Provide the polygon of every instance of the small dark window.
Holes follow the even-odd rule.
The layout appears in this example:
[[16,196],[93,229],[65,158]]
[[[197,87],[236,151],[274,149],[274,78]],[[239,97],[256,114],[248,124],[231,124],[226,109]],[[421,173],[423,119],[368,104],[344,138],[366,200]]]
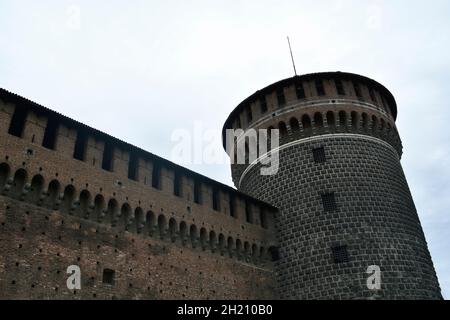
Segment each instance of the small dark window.
[[181,174],[177,172],[175,172],[174,177],[174,195],[180,197],[182,196],[182,181]]
[[373,102],[377,102],[377,101],[374,90],[371,88],[369,88],[369,91],[370,97]]
[[28,112],[25,108],[16,107],[13,115],[11,121],[10,126],[8,132],[10,134],[20,138],[22,137]]
[[326,159],[324,147],[318,147],[320,148],[315,148],[311,151],[313,151],[313,156],[315,164],[316,163],[322,163],[326,162]]
[[273,262],[278,261],[280,260],[280,256],[279,249],[275,247],[271,247],[270,249],[269,247],[269,252],[271,256],[271,259]]
[[249,223],[253,223],[253,218],[252,214],[251,205],[247,200],[245,203],[246,222]]
[[296,95],[298,99],[304,99],[306,97],[304,89],[302,82],[298,81],[295,86],[296,91]]
[[235,217],[235,212],[236,214],[235,209],[236,211],[235,207],[236,205],[235,196],[233,194],[230,194],[229,197],[229,206],[230,216]]
[[336,79],[335,82],[335,84],[338,95],[345,95],[345,92],[343,84],[341,80],[340,79]]
[[253,121],[252,111],[250,106],[249,105],[246,109],[247,113],[247,122],[250,123],[251,123],[252,119]]
[[77,134],[74,151],[73,157],[76,159],[83,161],[85,160],[86,149],[87,141],[87,135],[84,131],[80,130],[79,130]]
[[218,211],[220,210],[220,194],[218,189],[214,188],[213,190],[212,197],[213,206],[213,210]]
[[322,79],[316,79],[315,81],[315,85],[317,93],[320,96],[324,96],[325,94],[325,90],[324,88]]
[[355,93],[357,97],[362,97],[361,89],[359,84],[355,83],[353,84],[355,92]]
[[237,128],[241,128],[242,127],[240,117],[238,116],[236,120],[236,126]]
[[109,171],[112,171],[113,158],[113,154],[114,148],[111,144],[110,142],[105,142],[103,155],[102,164],[102,169]]
[[161,189],[161,168],[158,164],[154,163],[152,173],[152,187],[157,189]]
[[115,283],[115,271],[110,269],[104,269],[103,271],[103,275],[102,282],[105,284],[112,285],[112,287]]
[[385,111],[389,113],[390,107],[388,103],[384,97],[383,98],[383,103]]
[[43,142],[42,143],[43,147],[47,148],[48,149],[54,150],[55,146],[58,124],[57,120],[51,117],[49,119],[48,117],[47,125],[44,134]]
[[201,198],[201,183],[197,181],[194,181],[194,202],[198,204],[201,204],[202,199]]
[[345,263],[349,262],[348,252],[347,250],[347,246],[334,246],[330,249],[332,249],[333,260],[335,264]]
[[263,114],[267,112],[268,108],[267,106],[267,102],[265,96],[261,96],[259,99],[259,102],[262,115]]
[[286,105],[286,100],[283,88],[278,88],[276,92],[277,96],[277,100],[279,107]]
[[335,199],[335,194],[333,193],[327,193],[321,195],[323,206],[325,212],[329,212],[336,211],[337,209],[337,205]]
[[138,177],[138,158],[136,154],[132,152],[130,152],[130,157],[128,165],[128,178],[136,181]]

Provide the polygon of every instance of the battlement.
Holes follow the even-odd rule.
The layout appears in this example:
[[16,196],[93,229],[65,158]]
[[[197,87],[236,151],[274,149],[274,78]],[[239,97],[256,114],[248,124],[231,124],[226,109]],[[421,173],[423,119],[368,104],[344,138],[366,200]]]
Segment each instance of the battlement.
[[239,104],[230,114],[223,127],[223,136],[226,129],[246,129],[257,124],[264,118],[277,117],[286,111],[286,107],[299,105],[299,101],[303,107],[323,105],[319,100],[327,99],[332,104],[353,101],[362,103],[367,107],[372,108],[394,123],[397,116],[397,105],[395,99],[389,90],[375,80],[356,74],[340,72],[323,72],[303,75],[285,79],[272,84],[254,93]]
[[[0,246],[6,258],[1,261],[0,285],[5,288],[4,297],[62,297],[73,293],[58,289],[64,287],[65,280],[60,278],[60,272],[72,264],[80,265],[83,270],[89,270],[90,278],[85,281],[81,297],[208,298],[238,298],[273,297],[272,253],[276,245],[273,225],[276,208],[225,185],[80,123],[1,88],[0,93],[0,212],[1,232],[7,241]],[[110,270],[115,274],[116,285],[105,283],[101,275]],[[39,278],[43,268],[50,272],[45,279]],[[223,279],[210,280],[217,272],[223,275]],[[16,243],[20,243],[20,251],[16,251]],[[28,280],[18,281],[18,276]],[[22,266],[23,259],[28,267]]]
[[[227,129],[241,130],[241,134],[236,137],[234,144],[234,158],[232,169],[233,181],[238,188],[245,172],[251,168],[251,164],[248,160],[249,153],[258,151],[250,148],[259,145],[258,137],[251,134],[251,130],[267,129],[270,133],[274,128],[279,130],[279,142],[278,147],[284,148],[299,141],[305,141],[327,135],[345,134],[364,135],[385,141],[395,149],[400,158],[402,154],[402,143],[395,124],[397,113],[397,108],[395,100],[391,93],[383,86],[374,80],[356,74],[337,72],[330,72],[297,76],[280,81],[260,90],[246,99],[236,107],[227,120],[223,128],[223,141],[225,146],[226,133]],[[245,146],[246,160],[244,164],[238,162],[237,155],[238,146]],[[269,142],[267,148],[268,152],[273,149]],[[259,153],[259,157],[265,157]]]
[[146,236],[154,236],[204,250],[209,250],[250,261],[262,261],[270,258],[267,254],[269,248],[274,244],[273,231],[273,218],[276,208],[222,184],[68,118],[17,95],[0,90],[0,104],[1,138],[5,142],[0,148],[4,161],[0,166],[0,188],[3,195],[101,223],[106,223],[120,229]]

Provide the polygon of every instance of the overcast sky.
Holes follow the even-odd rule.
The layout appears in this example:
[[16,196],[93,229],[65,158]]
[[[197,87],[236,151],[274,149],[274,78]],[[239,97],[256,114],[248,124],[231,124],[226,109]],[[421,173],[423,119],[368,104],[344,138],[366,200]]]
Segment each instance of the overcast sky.
[[[375,79],[392,91],[397,100],[399,112],[397,123],[404,147],[402,162],[422,223],[444,295],[450,299],[450,212],[450,130],[445,124],[449,122],[450,62],[449,58],[450,4],[449,0],[417,1],[363,1],[359,0],[327,1],[279,1],[94,1],[2,1],[0,5],[0,86],[170,160],[173,144],[171,136],[175,129],[193,130],[195,124],[217,132],[217,138],[228,114],[239,102],[260,88],[293,74],[286,38],[290,36],[298,72],[343,71],[358,73]],[[232,186],[228,164],[214,165],[186,165],[194,170]],[[221,145],[216,142],[217,152],[222,152]]]

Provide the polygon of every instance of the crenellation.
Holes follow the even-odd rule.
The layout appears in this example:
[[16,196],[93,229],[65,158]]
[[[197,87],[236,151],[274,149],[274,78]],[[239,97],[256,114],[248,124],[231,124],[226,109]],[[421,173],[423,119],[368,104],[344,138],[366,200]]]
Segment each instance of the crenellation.
[[[76,162],[77,166],[73,166],[73,171],[69,173],[62,171],[58,175],[57,179],[64,185],[75,183],[82,186],[74,188],[78,191],[81,191],[81,188],[85,188],[86,182],[89,186],[86,190],[98,190],[102,189],[102,194],[107,192],[111,195],[124,199],[125,197],[122,191],[129,192],[132,184],[138,184],[135,182],[126,180],[122,181],[115,173],[111,173],[91,167],[90,164],[76,160],[71,160]],[[85,182],[74,175],[75,172],[85,175],[87,172],[90,177],[94,177],[93,181]],[[141,195],[130,199],[134,204],[147,198],[141,191]],[[39,152],[50,154],[53,152],[42,148],[36,147]],[[47,164],[42,164],[42,173],[51,172],[47,167]],[[184,208],[179,212],[186,212],[186,207],[181,198],[179,207]],[[57,162],[50,162],[57,167],[62,166],[65,159],[61,162],[55,159]],[[159,191],[151,189],[152,190],[158,192],[170,193],[169,188]],[[97,184],[96,180],[102,175],[102,182]],[[38,171],[37,166],[31,166],[30,170]],[[18,139],[15,137],[7,137],[10,139]],[[118,181],[122,182],[121,186],[118,185]],[[111,183],[104,183],[109,180]],[[63,198],[65,197],[60,195],[59,198]],[[60,193],[64,194],[63,189]]]
[[111,172],[112,171],[117,175],[121,177],[127,177],[128,180],[128,170],[129,156],[128,152],[122,149],[114,147],[113,153],[112,168]]
[[303,81],[303,85],[305,92],[306,96],[306,100],[310,100],[312,97],[316,97],[316,89],[315,91],[314,81]]
[[88,137],[87,141],[86,154],[85,159],[86,157],[86,162],[87,164],[91,164],[92,166],[93,167],[97,169],[101,169],[101,163],[103,152],[104,145],[103,142],[98,140],[93,137]]
[[40,118],[36,114],[32,112],[28,112],[25,123],[25,126],[22,135],[23,139],[34,144],[41,144],[44,134],[46,119]]
[[58,136],[56,139],[56,144],[55,151],[59,152],[62,156],[68,158],[72,158],[74,151],[77,134],[77,131],[73,129],[69,128],[63,124],[59,125]]
[[297,100],[296,91],[295,92],[295,87],[294,85],[290,85],[286,87],[285,86],[284,94],[285,92],[286,103],[289,104],[293,101]]
[[268,108],[269,113],[276,111],[276,110],[278,107],[276,96],[277,95],[273,92],[269,94],[266,94],[262,93],[265,95]]

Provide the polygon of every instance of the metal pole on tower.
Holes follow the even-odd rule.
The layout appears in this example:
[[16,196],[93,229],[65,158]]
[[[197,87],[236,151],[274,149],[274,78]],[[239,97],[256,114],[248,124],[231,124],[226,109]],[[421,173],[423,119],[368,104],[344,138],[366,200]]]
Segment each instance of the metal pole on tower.
[[297,76],[296,68],[294,60],[292,51],[290,41],[289,36],[287,36],[287,39],[289,47],[291,58],[294,70],[295,76]]

